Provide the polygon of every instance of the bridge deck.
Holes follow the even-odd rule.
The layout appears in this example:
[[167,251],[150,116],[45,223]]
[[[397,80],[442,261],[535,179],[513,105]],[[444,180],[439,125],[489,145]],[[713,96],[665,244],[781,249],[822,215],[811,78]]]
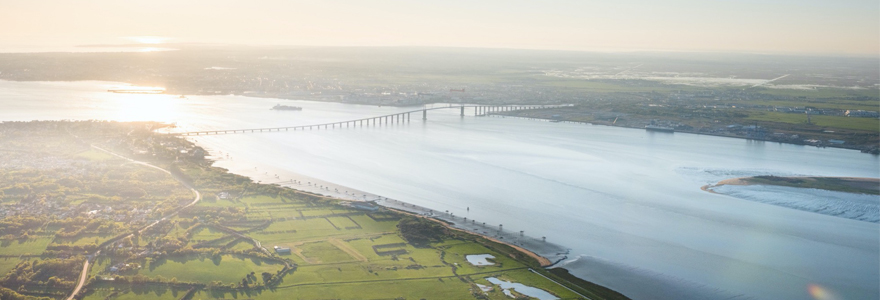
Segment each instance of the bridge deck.
[[474,108],[474,116],[481,116],[499,112],[517,111],[524,110],[569,107],[574,105],[568,104],[566,105],[522,105],[500,106],[466,105],[427,108],[359,119],[317,124],[281,127],[261,128],[195,131],[172,133],[167,133],[170,135],[179,135],[183,136],[202,135],[244,133],[267,132],[288,131],[292,130],[321,129],[322,127],[326,129],[334,128],[338,125],[340,126],[365,125],[369,125],[372,120],[374,125],[378,123],[393,123],[408,122],[412,113],[422,112],[424,118],[428,110],[451,109],[461,109],[464,117],[464,108]]

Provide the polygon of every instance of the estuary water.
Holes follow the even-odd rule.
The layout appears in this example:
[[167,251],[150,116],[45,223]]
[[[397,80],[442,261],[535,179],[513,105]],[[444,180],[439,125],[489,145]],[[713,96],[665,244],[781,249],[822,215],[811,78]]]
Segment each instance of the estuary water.
[[[548,241],[570,248],[568,259],[560,264],[581,277],[616,290],[635,299],[877,299],[880,295],[880,228],[878,224],[706,192],[699,187],[725,179],[752,175],[880,177],[878,157],[849,150],[829,149],[687,134],[652,133],[642,130],[568,123],[555,123],[515,118],[460,116],[458,109],[429,111],[427,122],[415,113],[409,123],[328,130],[201,136],[190,138],[216,155],[217,165],[264,182],[309,181],[328,193],[357,198],[382,196],[450,213],[535,237],[545,236]],[[180,130],[208,130],[303,125],[361,118],[415,109],[229,96],[192,96],[112,94],[105,91],[118,83],[94,82],[0,82],[0,120],[108,119],[125,121],[144,120],[176,122]],[[277,103],[304,107],[303,111],[272,111],[268,109]],[[773,197],[786,197],[783,190]]]

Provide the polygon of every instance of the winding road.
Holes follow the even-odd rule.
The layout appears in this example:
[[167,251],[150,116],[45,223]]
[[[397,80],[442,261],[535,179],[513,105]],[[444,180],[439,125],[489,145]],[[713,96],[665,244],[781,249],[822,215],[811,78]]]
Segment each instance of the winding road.
[[[194,200],[190,203],[180,208],[174,212],[159,219],[145,226],[136,232],[140,233],[159,223],[179,214],[179,212],[198,203],[201,199],[200,193],[192,186],[186,182],[175,176],[169,171],[154,165],[148,163],[135,160],[119,155],[111,151],[92,145],[91,147],[95,149],[109,154],[133,163],[156,169],[168,174],[184,186],[192,191],[194,195]],[[88,257],[85,262],[77,285],[67,300],[73,300],[76,295],[81,291],[86,281],[91,263],[91,259],[97,259],[101,251],[97,250],[90,260]],[[134,235],[133,234],[129,234],[118,238],[121,239]]]

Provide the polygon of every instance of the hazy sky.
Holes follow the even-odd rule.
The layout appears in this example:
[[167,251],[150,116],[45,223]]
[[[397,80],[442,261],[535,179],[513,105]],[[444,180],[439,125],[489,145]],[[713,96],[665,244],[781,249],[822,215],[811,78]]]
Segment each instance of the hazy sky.
[[0,0],[0,45],[72,45],[98,43],[126,43],[129,36],[167,36],[170,42],[196,42],[288,45],[429,46],[482,47],[616,51],[642,50],[716,51],[778,53],[865,54],[875,56],[880,52],[880,0],[672,0],[660,1],[534,0],[411,0],[407,1],[329,0],[310,1],[298,0],[78,0]]

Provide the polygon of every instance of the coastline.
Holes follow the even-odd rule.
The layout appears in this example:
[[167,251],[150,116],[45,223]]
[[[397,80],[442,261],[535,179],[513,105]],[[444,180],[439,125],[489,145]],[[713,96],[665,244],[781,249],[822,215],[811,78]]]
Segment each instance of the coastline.
[[[814,145],[803,143],[799,143],[780,141],[776,141],[743,136],[722,134],[684,130],[676,130],[675,132],[681,133],[719,137],[740,139],[764,142],[806,146],[813,146],[819,148],[833,148],[858,151],[866,154],[879,155],[876,153],[870,152],[857,146],[842,144],[830,144]],[[513,115],[508,113],[494,113],[485,116],[494,116],[518,118],[533,120],[538,120],[552,122],[573,123],[593,125],[615,127],[620,128],[639,129],[644,130],[644,127],[626,126],[624,125],[610,124],[606,122],[590,122],[566,120],[559,120],[548,118],[530,117]]]
[[[555,264],[545,257],[541,256],[534,252],[515,245],[510,244],[490,237],[485,235],[477,234],[455,227],[447,223],[437,219],[431,218],[425,218],[426,219],[431,220],[438,223],[451,230],[454,230],[470,234],[474,234],[481,237],[486,239],[500,244],[504,244],[534,259],[543,267],[549,267]],[[425,217],[414,213],[407,211],[392,208],[389,210],[395,211],[395,212],[412,216],[423,218]]]
[[230,159],[223,156],[221,151],[202,142],[188,138],[189,141],[204,149],[208,154],[205,159],[211,161],[212,166],[222,168],[228,172],[246,177],[258,183],[276,185],[338,201],[371,201],[387,209],[397,212],[425,218],[438,222],[450,229],[472,234],[497,243],[507,245],[525,255],[534,258],[543,268],[549,268],[568,258],[569,250],[563,246],[537,238],[509,230],[500,230],[494,225],[484,224],[476,220],[436,211],[399,200],[385,197],[368,192],[321,180],[287,170],[275,169],[270,166],[260,166],[256,168],[244,167]]
[[[631,299],[625,295],[610,288],[577,276],[564,267],[554,267],[568,258],[569,249],[554,243],[510,231],[491,229],[472,219],[469,225],[466,218],[442,213],[434,214],[431,209],[365,192],[363,200],[348,194],[346,198],[328,193],[341,194],[335,189],[363,192],[358,190],[295,173],[285,172],[288,177],[291,173],[299,183],[284,180],[277,182],[261,182],[261,184],[275,185],[291,189],[297,192],[309,194],[330,200],[350,202],[373,202],[392,212],[422,218],[436,222],[448,229],[475,236],[490,242],[510,247],[514,251],[533,259],[541,268],[554,275],[561,281],[584,290],[614,299]],[[257,171],[248,169],[239,173],[234,173],[229,169],[215,165],[219,162],[208,150],[209,155],[205,159],[211,162],[212,166],[222,168],[228,172],[246,177],[254,181],[259,178],[271,176],[266,174],[245,174]],[[315,188],[318,182],[323,182],[323,188],[317,191],[313,189],[301,189],[305,187]],[[308,179],[316,185],[303,186],[301,181]],[[552,282],[567,289],[572,289],[559,282],[548,278]],[[196,142],[190,141],[200,147],[205,148]]]
[[526,255],[531,256],[540,262],[542,267],[551,267],[557,263],[566,259],[569,251],[566,247],[534,237],[509,230],[498,230],[497,225],[490,225],[476,220],[445,213],[396,199],[389,198],[300,174],[288,170],[276,169],[271,166],[245,167],[221,155],[222,151],[188,137],[189,141],[204,149],[208,154],[205,160],[210,160],[213,166],[225,169],[231,173],[247,177],[255,182],[276,185],[338,201],[371,201],[387,209],[439,221],[449,228],[477,235],[483,238],[513,247]]

